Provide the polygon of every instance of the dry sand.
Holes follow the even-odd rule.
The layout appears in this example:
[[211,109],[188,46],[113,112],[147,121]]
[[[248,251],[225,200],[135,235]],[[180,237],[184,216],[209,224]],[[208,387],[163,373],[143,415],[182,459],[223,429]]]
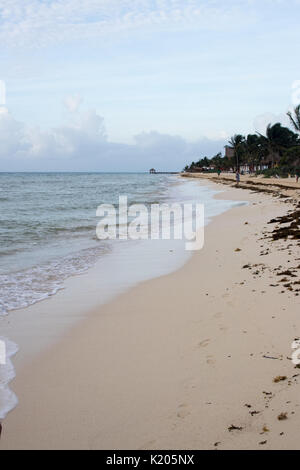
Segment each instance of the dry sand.
[[[296,284],[290,289],[280,282],[285,276],[276,276],[279,271],[299,267],[292,282],[299,280],[300,251],[299,241],[272,241],[263,237],[263,232],[272,230],[275,225],[268,225],[269,219],[286,214],[291,205],[269,195],[225,187],[223,198],[249,201],[249,205],[235,208],[213,220],[206,229],[205,249],[196,253],[184,267],[173,274],[143,283],[104,306],[95,310],[57,344],[19,370],[13,385],[21,403],[4,421],[0,449],[263,449],[299,449],[298,431],[300,424],[300,395],[298,371],[291,361],[291,342],[300,335],[300,305]],[[277,375],[288,378],[278,383],[272,382]],[[280,413],[287,413],[285,420],[277,420]],[[228,431],[232,425],[241,429]]]

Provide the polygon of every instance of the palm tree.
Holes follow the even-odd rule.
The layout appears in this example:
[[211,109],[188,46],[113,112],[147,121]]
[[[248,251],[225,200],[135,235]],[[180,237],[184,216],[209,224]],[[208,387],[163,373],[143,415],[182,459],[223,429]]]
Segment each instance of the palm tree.
[[228,142],[233,150],[234,148],[234,153],[236,160],[236,168],[238,171],[240,164],[241,160],[245,150],[245,145],[244,147],[245,142],[245,138],[244,136],[239,134],[235,134]]
[[273,169],[274,163],[276,159],[278,160],[283,150],[290,147],[298,145],[298,136],[288,128],[282,126],[280,122],[273,125],[269,124],[266,131],[266,136],[259,134],[262,140],[263,146],[267,149],[268,154],[271,158],[271,163]]
[[288,112],[287,114],[289,118],[292,125],[297,132],[300,132],[300,104],[294,108],[294,117],[291,112]]
[[205,157],[201,159],[194,165],[201,168],[208,167],[210,166],[210,159],[207,157]]
[[222,168],[222,161],[223,161],[222,157],[222,153],[218,153],[218,154],[214,156],[211,160],[212,167],[213,165],[215,169],[218,170]]
[[252,170],[254,170],[254,167],[258,165],[260,163],[262,156],[262,141],[260,136],[256,134],[248,134],[246,138],[245,145],[245,151],[247,159],[247,162]]

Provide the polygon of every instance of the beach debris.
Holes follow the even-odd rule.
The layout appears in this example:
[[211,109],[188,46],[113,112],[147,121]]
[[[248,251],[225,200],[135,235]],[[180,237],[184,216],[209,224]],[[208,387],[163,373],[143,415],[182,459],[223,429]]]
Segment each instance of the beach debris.
[[288,419],[288,413],[284,412],[280,414],[277,419],[280,421],[283,421]]
[[285,376],[278,376],[274,378],[273,381],[275,383],[279,383],[287,380],[287,377]]
[[279,360],[279,358],[277,357],[273,357],[264,355],[263,358],[266,359],[275,360]]
[[259,414],[261,413],[257,411],[252,411],[250,412],[249,412],[252,417]]
[[218,447],[221,443],[222,442],[216,442],[214,445],[214,447]]
[[[288,276],[296,278],[294,277],[298,277],[294,274],[295,270],[291,271],[290,269],[279,273],[277,273],[277,276]],[[283,282],[282,280],[281,282]]]
[[229,432],[232,432],[236,430],[237,431],[242,431],[243,429],[242,427],[234,426],[236,425],[231,425],[228,429]]
[[263,433],[267,433],[270,432],[270,431],[267,426],[263,426],[262,431]]
[[252,405],[248,404],[245,404],[244,406],[250,409],[251,407],[252,409]]
[[272,235],[273,240],[279,240],[283,239],[287,240],[290,237],[295,240],[300,240],[300,204],[298,204],[295,211],[291,211],[286,215],[282,217],[278,217],[277,219],[272,219],[268,224],[277,224],[281,225],[286,224],[291,224],[287,227],[277,227],[273,230]]
[[248,264],[244,265],[242,269],[250,269],[251,268],[251,264]]
[[240,252],[243,251],[239,248],[236,248],[235,251],[236,252]]
[[267,440],[265,441],[263,441],[258,444],[262,446],[267,444]]

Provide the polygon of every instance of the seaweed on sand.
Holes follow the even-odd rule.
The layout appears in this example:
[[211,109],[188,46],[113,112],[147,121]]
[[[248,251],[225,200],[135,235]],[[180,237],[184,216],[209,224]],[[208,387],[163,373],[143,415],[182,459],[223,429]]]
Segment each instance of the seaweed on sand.
[[287,239],[290,237],[295,240],[300,240],[300,203],[298,203],[295,210],[288,213],[287,215],[279,217],[270,221],[269,224],[277,224],[281,225],[286,224],[291,224],[287,226],[275,228],[272,233],[273,240]]

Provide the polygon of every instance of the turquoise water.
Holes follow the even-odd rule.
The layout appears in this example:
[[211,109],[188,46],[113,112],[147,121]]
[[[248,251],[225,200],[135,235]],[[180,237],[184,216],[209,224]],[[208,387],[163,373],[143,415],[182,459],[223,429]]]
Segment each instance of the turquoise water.
[[97,206],[104,203],[117,204],[119,195],[127,195],[129,203],[146,203],[163,202],[167,200],[170,187],[178,179],[165,175],[130,174],[59,173],[1,173],[0,178],[0,315],[14,309],[24,307],[55,293],[61,288],[65,279],[70,276],[84,271],[94,264],[97,259],[112,249],[111,242],[98,240],[95,231],[97,222],[96,213]]

